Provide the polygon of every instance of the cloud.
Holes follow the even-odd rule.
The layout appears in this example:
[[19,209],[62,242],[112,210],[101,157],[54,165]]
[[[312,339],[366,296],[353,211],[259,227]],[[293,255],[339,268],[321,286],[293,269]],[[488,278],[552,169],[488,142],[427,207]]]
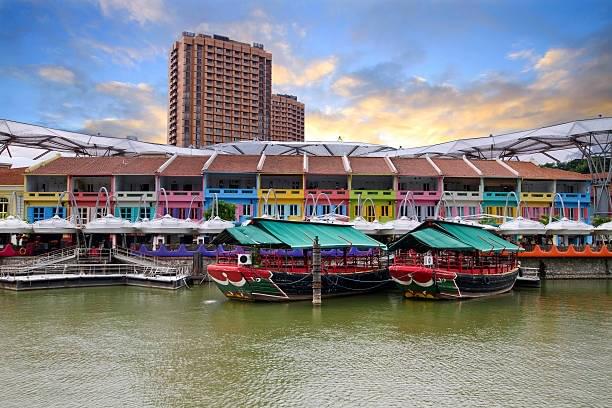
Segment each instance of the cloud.
[[522,59],[531,60],[537,59],[537,57],[533,49],[525,49],[523,50],[519,50],[508,53],[506,57],[511,60],[518,60]]
[[42,78],[48,81],[67,84],[74,84],[76,80],[76,76],[74,72],[64,67],[58,66],[43,66],[38,69],[38,75]]
[[142,25],[149,23],[154,23],[166,20],[168,15],[168,9],[164,4],[163,0],[97,0],[99,6],[104,16],[108,17],[112,17],[114,13],[123,15],[126,13],[129,20],[135,21]]
[[314,85],[326,77],[330,75],[336,70],[337,64],[337,57],[330,57],[328,58],[314,60],[308,63],[301,69],[294,68],[292,69],[282,65],[276,64],[273,65],[272,74],[273,85],[287,85],[299,87],[310,86]]
[[362,80],[354,76],[344,75],[337,79],[331,86],[332,91],[341,96],[346,97],[350,97],[354,89],[364,83]]
[[570,63],[584,51],[580,49],[569,49],[555,48],[547,51],[542,57],[538,59],[537,63],[535,64],[535,68],[539,70],[546,70],[555,67],[561,66],[567,63]]
[[154,89],[149,84],[143,83],[134,84],[116,81],[112,81],[96,84],[95,90],[109,99],[110,109],[115,115],[99,119],[95,118],[85,120],[83,127],[87,132],[116,136],[136,136],[141,140],[162,143],[166,143],[167,119],[167,110],[166,106],[155,93]]
[[204,22],[197,25],[194,31],[206,33],[217,33],[225,35],[235,40],[247,43],[257,42],[265,44],[265,49],[272,53],[274,62],[272,71],[273,85],[281,86],[283,91],[290,91],[296,87],[307,87],[319,83],[322,79],[331,75],[337,67],[338,59],[334,56],[327,56],[310,60],[298,57],[295,53],[292,44],[292,39],[299,41],[303,40],[307,33],[306,29],[296,22],[285,21],[280,23],[274,21],[264,10],[257,8],[251,11],[245,19],[227,22]]
[[529,76],[516,78],[501,72],[486,74],[463,86],[421,80],[418,76],[403,74],[397,69],[395,86],[379,86],[380,78],[357,73],[350,73],[338,78],[331,87],[337,94],[345,98],[342,105],[333,109],[318,109],[307,105],[306,124],[306,137],[310,140],[336,140],[339,135],[345,140],[365,141],[407,146],[425,145],[460,138],[481,136],[514,130],[525,129],[612,112],[612,47],[602,39],[589,42],[583,48],[552,48],[540,56],[533,53],[520,53],[512,56],[517,59],[531,59],[533,69]]
[[128,66],[134,66],[146,59],[158,56],[166,55],[165,50],[158,46],[155,46],[149,43],[145,43],[140,47],[136,48],[117,45],[111,45],[87,38],[79,38],[75,41],[78,47],[89,52],[92,50],[96,50],[101,52],[105,55],[101,59],[105,60],[106,56],[110,57],[111,61],[116,64]]

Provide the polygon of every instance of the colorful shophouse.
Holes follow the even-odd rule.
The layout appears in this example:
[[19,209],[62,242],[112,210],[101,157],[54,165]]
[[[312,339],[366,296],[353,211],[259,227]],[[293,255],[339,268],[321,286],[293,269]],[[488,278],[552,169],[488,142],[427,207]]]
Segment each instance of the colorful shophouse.
[[[435,208],[439,201],[442,193],[442,174],[440,169],[428,158],[418,158],[414,159],[402,158],[395,158],[391,160],[397,170],[396,207],[396,213],[399,217],[406,216],[417,216],[419,220],[434,217],[435,213]],[[417,214],[412,214],[412,210],[410,205],[405,205],[410,201],[414,202],[414,211]]]
[[215,196],[220,200],[236,205],[235,220],[242,222],[258,214],[258,181],[257,166],[260,160],[260,156],[236,155],[216,155],[210,157],[203,166],[204,178],[204,205],[206,209],[210,208]]
[[576,220],[580,219],[586,222],[590,220],[591,199],[590,194],[590,175],[571,172],[558,169],[544,168],[530,162],[507,161],[507,164],[513,169],[517,171],[520,177],[520,196],[522,208],[522,215],[527,218],[538,219],[542,216],[548,216],[554,200],[555,214],[560,214],[559,208],[565,207],[565,216],[570,219]]
[[68,200],[68,194],[62,194],[68,190],[68,174],[72,172],[74,162],[72,158],[63,158],[58,155],[48,160],[42,162],[27,169],[24,174],[24,203],[26,210],[26,216],[27,222],[31,223],[53,217],[56,213],[63,218],[68,214],[65,205]]
[[134,221],[138,219],[152,218],[163,215],[160,211],[157,211],[159,185],[156,173],[161,166],[170,159],[166,156],[138,156],[140,157],[126,158],[118,164],[113,171],[114,178],[113,193],[115,200],[115,216]]
[[[520,199],[519,182],[519,173],[504,162],[492,160],[472,160],[471,162],[479,169],[482,175],[482,205],[484,213],[500,217],[506,216],[515,217],[517,208],[518,200]],[[503,220],[498,218],[499,223]]]
[[22,219],[24,216],[24,176],[25,168],[13,168],[0,166],[0,220],[10,215],[16,215]]
[[189,218],[193,220],[197,220],[201,219],[203,214],[204,188],[202,172],[205,164],[209,160],[210,156],[177,156],[175,155],[166,161],[156,172],[159,182],[159,187],[158,191],[160,208],[158,213],[165,212],[166,198],[168,202],[168,209],[167,213],[176,218],[183,219]]
[[[384,222],[403,215],[413,215],[409,206],[400,206],[407,195],[415,205],[415,213],[421,220],[435,216],[439,205],[441,217],[464,216],[485,213],[503,217],[507,204],[509,216],[515,215],[517,205],[516,194],[521,204],[521,215],[534,219],[549,214],[553,202],[556,209],[565,206],[565,217],[588,221],[590,217],[590,176],[556,169],[542,168],[533,163],[527,162],[431,158],[401,158],[375,157],[230,155],[216,154],[212,156],[174,156],[158,155],[130,157],[56,157],[26,169],[23,182],[25,215],[28,221],[33,222],[52,217],[60,200],[58,215],[67,216],[69,195],[62,192],[70,191],[76,200],[82,221],[90,220],[96,216],[94,209],[99,196],[101,208],[107,198],[98,192],[103,186],[109,191],[112,212],[117,216],[135,221],[139,218],[149,218],[166,213],[166,199],[168,203],[168,213],[178,218],[201,219],[203,208],[209,208],[214,198],[236,204],[235,219],[240,222],[256,215],[278,215],[285,219],[299,220],[308,215],[314,210],[312,197],[317,198],[317,215],[331,213],[338,207],[337,213],[355,218],[361,204],[364,218]],[[0,184],[0,216],[6,213],[8,195],[22,187]]]
[[257,168],[260,180],[258,192],[259,202],[259,215],[277,216],[282,219],[293,220],[303,220],[304,194],[304,167],[307,160],[302,156],[266,156],[264,153],[260,158]]
[[437,158],[432,160],[436,167],[439,168],[443,176],[443,184],[440,211],[440,215],[448,217],[475,215],[481,213],[480,207],[482,200],[481,179],[482,175],[476,167],[467,159],[441,159]]
[[352,157],[347,159],[350,176],[349,188],[350,206],[350,216],[352,220],[360,211],[360,205],[363,210],[361,214],[366,220],[373,221],[376,219],[383,223],[395,219],[396,194],[395,189],[395,178],[397,171],[391,160],[387,157]]
[[343,157],[327,157],[305,156],[305,206],[305,216],[332,214],[347,216],[347,211],[349,204],[348,173]]

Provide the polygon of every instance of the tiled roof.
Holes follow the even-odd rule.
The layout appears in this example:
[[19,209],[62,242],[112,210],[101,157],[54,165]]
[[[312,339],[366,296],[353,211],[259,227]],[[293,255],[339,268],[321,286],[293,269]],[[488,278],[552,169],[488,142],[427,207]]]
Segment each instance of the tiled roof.
[[392,171],[387,164],[384,158],[380,157],[350,157],[349,159],[351,168],[352,170],[352,174],[363,175],[393,175]]
[[521,178],[528,179],[562,180],[591,180],[591,176],[588,174],[582,174],[558,169],[554,169],[541,167],[531,162],[508,161],[507,164],[517,171],[518,171]]
[[474,169],[473,169],[461,159],[448,159],[436,158],[432,160],[439,167],[445,177],[480,177]]
[[159,174],[162,176],[198,176],[202,175],[202,169],[204,165],[209,158],[209,156],[178,156]]
[[141,156],[137,157],[60,157],[31,171],[29,174],[36,175],[59,175],[82,176],[138,175],[146,175],[153,174],[162,164],[166,162],[169,158],[165,156]]
[[324,157],[312,156],[308,158],[308,174],[318,174],[341,175],[346,174],[342,161],[342,157]]
[[245,155],[241,156],[227,155],[217,155],[212,163],[206,171],[208,173],[257,173],[257,165],[261,156],[255,155]]
[[114,169],[113,174],[124,175],[149,175],[154,174],[155,171],[169,159],[169,157],[163,156],[140,156],[142,157],[126,158],[126,160],[119,163]]
[[24,173],[26,168],[0,168],[0,185],[13,185],[18,186],[24,184]]
[[403,176],[414,176],[431,177],[435,177],[439,176],[439,175],[432,165],[424,158],[392,158],[392,161],[398,171],[398,175]]
[[303,174],[303,156],[267,156],[265,160],[264,165],[261,171],[262,173],[271,174]]
[[484,177],[510,178],[516,178],[518,177],[509,170],[494,160],[470,160],[482,173]]

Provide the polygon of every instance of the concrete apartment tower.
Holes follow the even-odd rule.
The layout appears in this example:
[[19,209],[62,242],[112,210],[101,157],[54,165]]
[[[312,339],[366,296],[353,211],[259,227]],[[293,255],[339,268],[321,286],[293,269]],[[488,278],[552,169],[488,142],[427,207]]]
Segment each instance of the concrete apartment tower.
[[297,96],[281,94],[272,94],[271,125],[271,140],[286,141],[304,141],[304,104],[297,100]]
[[272,99],[271,91],[272,79],[272,54],[264,50],[264,45],[256,43],[252,45],[232,40],[225,36],[198,34],[183,31],[181,38],[173,44],[169,58],[169,89],[168,144],[184,147],[199,147],[219,143],[224,143],[245,140],[271,140],[270,126]]

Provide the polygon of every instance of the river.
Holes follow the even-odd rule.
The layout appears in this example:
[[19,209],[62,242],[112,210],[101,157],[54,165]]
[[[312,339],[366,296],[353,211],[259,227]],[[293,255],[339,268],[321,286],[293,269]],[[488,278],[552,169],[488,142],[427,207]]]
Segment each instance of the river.
[[523,290],[492,298],[457,302],[404,300],[399,293],[381,293],[368,296],[324,300],[322,308],[314,308],[308,301],[288,304],[252,304],[225,300],[214,286],[203,286],[177,292],[129,287],[88,288],[29,292],[0,292],[0,407],[140,407],[199,406],[206,407],[331,406],[336,407],[403,406],[612,406],[612,281],[547,281],[541,290]]

